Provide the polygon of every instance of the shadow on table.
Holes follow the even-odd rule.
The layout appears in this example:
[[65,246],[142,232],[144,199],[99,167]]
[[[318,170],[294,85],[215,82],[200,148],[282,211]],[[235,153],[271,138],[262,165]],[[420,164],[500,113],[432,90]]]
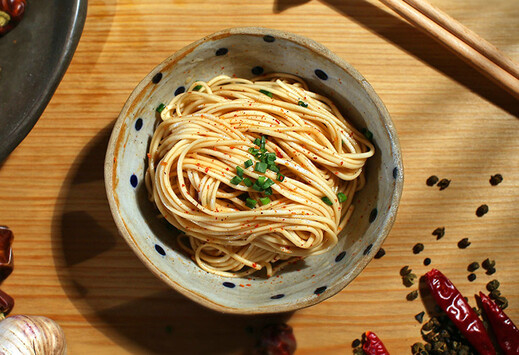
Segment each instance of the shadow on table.
[[53,236],[55,259],[63,288],[76,307],[91,325],[123,347],[132,343],[138,345],[147,353],[192,354],[249,353],[263,327],[270,323],[286,322],[291,314],[283,314],[264,316],[250,316],[228,315],[209,310],[193,302],[166,286],[147,269],[118,234],[110,212],[104,186],[103,171],[104,157],[112,126],[101,131],[84,149],[72,166],[67,182],[63,185],[60,198],[64,203],[55,210]]
[[[445,75],[451,78],[483,98],[511,114],[519,118],[519,106],[516,99],[506,91],[495,84],[442,46],[437,42],[397,16],[383,10],[364,0],[321,0],[326,4],[375,34],[381,37]],[[274,7],[274,12],[278,13],[292,7],[304,4],[311,0],[276,0]]]

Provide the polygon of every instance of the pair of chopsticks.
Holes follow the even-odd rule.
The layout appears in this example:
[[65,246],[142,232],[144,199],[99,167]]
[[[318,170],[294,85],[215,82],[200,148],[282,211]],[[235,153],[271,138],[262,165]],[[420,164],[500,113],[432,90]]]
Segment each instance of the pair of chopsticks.
[[384,4],[414,25],[431,36],[452,51],[462,59],[514,96],[519,100],[519,65],[490,43],[440,10],[424,0],[379,0]]

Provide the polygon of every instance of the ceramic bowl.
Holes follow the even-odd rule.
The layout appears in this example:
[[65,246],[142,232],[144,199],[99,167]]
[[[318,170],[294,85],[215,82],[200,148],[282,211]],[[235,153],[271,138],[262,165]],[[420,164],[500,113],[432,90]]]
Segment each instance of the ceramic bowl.
[[[219,311],[244,314],[272,313],[290,311],[316,304],[336,294],[355,278],[371,260],[388,234],[394,222],[403,186],[403,175],[401,153],[396,132],[387,110],[368,82],[350,65],[323,46],[309,39],[294,34],[262,28],[248,27],[228,29],[208,36],[180,50],[160,64],[139,84],[130,96],[114,126],[105,160],[105,183],[111,210],[120,233],[146,266],[169,286],[200,304]],[[196,80],[208,80],[220,74],[249,78],[265,73],[275,71],[295,74],[305,79],[312,89],[331,98],[358,129],[366,128],[373,133],[376,155],[368,160],[366,170],[367,184],[355,197],[355,210],[336,247],[324,255],[308,258],[289,267],[277,276],[270,278],[255,276],[244,279],[220,277],[203,271],[187,256],[178,250],[175,240],[178,232],[158,216],[158,209],[148,200],[144,179],[148,145],[157,122],[156,107],[161,103],[166,103]]]

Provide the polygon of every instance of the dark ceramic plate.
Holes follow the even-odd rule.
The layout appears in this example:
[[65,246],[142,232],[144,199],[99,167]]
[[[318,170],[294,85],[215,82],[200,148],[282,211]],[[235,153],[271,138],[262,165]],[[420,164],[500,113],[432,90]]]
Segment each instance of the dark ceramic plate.
[[87,0],[29,0],[26,13],[24,18],[17,27],[0,39],[0,162],[4,160],[11,152],[26,136],[38,120],[52,96],[63,76],[72,58],[82,32],[87,10]]

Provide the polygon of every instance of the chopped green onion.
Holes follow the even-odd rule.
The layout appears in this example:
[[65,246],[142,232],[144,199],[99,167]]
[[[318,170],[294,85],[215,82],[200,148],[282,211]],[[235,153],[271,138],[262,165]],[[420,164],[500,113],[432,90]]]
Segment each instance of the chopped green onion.
[[259,199],[262,205],[266,205],[270,203],[271,201],[269,197],[264,197]]
[[252,181],[248,178],[244,178],[243,181],[243,182],[247,187],[251,187],[253,185]]
[[253,142],[255,145],[260,146],[260,139],[259,138],[255,138]]
[[273,96],[274,95],[270,92],[266,90],[260,89],[259,92],[264,94],[265,95],[270,97],[271,99]]
[[160,113],[165,109],[166,105],[162,103],[156,108],[156,112]]
[[363,127],[362,132],[367,139],[371,141],[373,138],[373,133],[366,128],[364,128]]
[[262,149],[266,149],[265,148],[266,139],[265,136],[261,136],[260,144],[260,148]]
[[275,184],[275,182],[269,178],[267,178],[265,182],[262,185],[263,188],[266,189],[270,187]]
[[330,206],[334,205],[333,204],[333,202],[326,196],[325,196],[321,198],[323,202]]
[[244,162],[245,169],[246,168],[248,168],[253,165],[253,161],[250,159]]
[[255,182],[252,186],[253,189],[259,192],[263,191],[264,190],[262,186],[257,183],[259,182]]
[[250,154],[255,155],[258,153],[258,149],[253,148],[249,148],[248,151]]
[[262,153],[266,153],[268,151],[263,147],[261,148],[260,149],[261,154]]
[[308,104],[302,101],[298,101],[298,105],[303,107],[306,108],[308,107]]
[[238,176],[234,176],[230,181],[232,184],[237,185],[244,179]]
[[283,182],[285,178],[285,176],[283,174],[279,173],[277,175],[277,180],[281,182]]
[[343,193],[338,193],[337,195],[339,203],[342,203],[346,201],[347,200],[347,196]]
[[273,194],[272,189],[270,186],[269,188],[267,188],[263,191],[266,196],[269,196]]
[[267,169],[267,164],[263,162],[257,162],[254,169],[256,172],[265,173]]
[[250,209],[254,209],[257,203],[257,201],[253,199],[249,198],[247,198],[245,203],[247,207],[252,208]]
[[276,160],[276,154],[274,153],[268,153],[266,154],[267,160],[267,161],[272,162]]
[[281,170],[280,169],[276,164],[273,163],[268,165],[268,169],[276,173],[277,173]]
[[238,200],[239,199],[244,202],[246,201],[246,200],[249,196],[247,192],[241,194],[238,196]]
[[260,176],[259,178],[258,176],[257,183],[260,187],[263,187],[265,182],[267,178],[264,176]]
[[241,166],[236,166],[237,174],[239,177],[243,177],[244,172],[243,168],[239,167]]
[[194,87],[193,90],[193,91],[197,91],[201,89],[202,87],[202,85],[198,85]]

